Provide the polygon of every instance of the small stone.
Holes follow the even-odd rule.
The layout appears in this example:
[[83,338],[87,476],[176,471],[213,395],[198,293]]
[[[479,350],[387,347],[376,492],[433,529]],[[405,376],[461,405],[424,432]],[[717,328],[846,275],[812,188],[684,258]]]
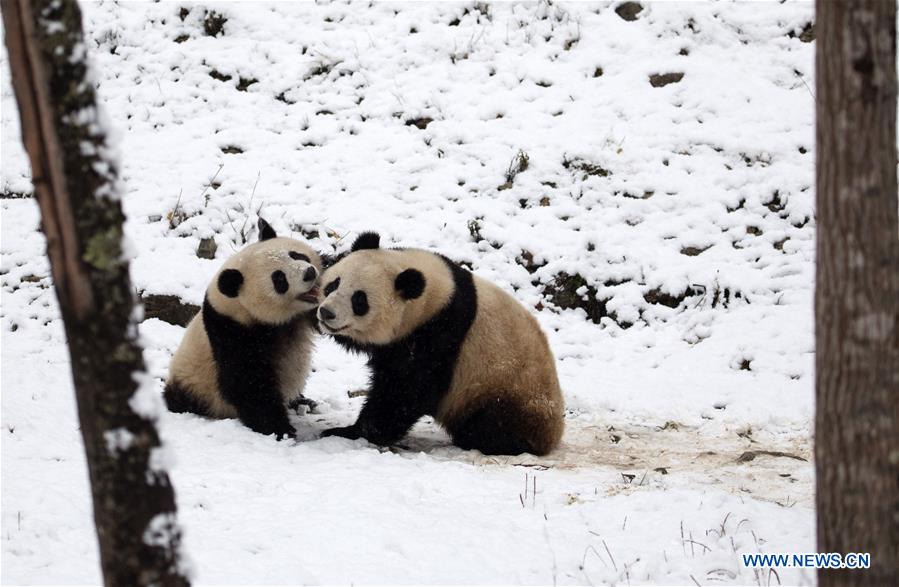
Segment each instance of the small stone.
[[697,256],[709,249],[712,246],[710,245],[704,247],[700,247],[686,246],[681,249],[680,253],[686,256]]
[[636,20],[639,13],[643,11],[643,7],[639,2],[627,1],[619,5],[615,8],[615,12],[625,21],[632,21]]
[[682,294],[674,295],[668,293],[662,292],[661,288],[656,288],[644,294],[644,300],[650,304],[659,304],[671,308],[676,308],[685,301],[687,297],[697,296],[699,292],[688,286]]
[[799,36],[800,41],[806,43],[814,41],[816,37],[815,27],[814,23],[807,23],[802,31]]
[[254,78],[245,78],[241,76],[238,83],[237,90],[240,91],[246,92],[250,85],[258,83],[258,80]]
[[555,275],[550,283],[544,285],[542,294],[556,306],[563,309],[571,309],[580,308],[585,311],[589,320],[595,324],[599,324],[602,318],[609,315],[604,300],[598,298],[598,293],[595,287],[579,274],[572,275],[562,272]]
[[210,77],[219,81],[228,81],[232,79],[232,75],[225,74],[213,68],[209,73]]
[[404,121],[406,126],[414,126],[420,130],[424,130],[434,119],[427,117],[422,117]]
[[173,295],[147,294],[140,294],[140,300],[144,307],[144,319],[157,318],[170,324],[181,326],[187,326],[190,321],[200,310],[199,306],[182,302],[178,297]]
[[220,35],[224,35],[224,26],[227,21],[227,18],[220,14],[214,11],[208,11],[205,16],[203,23],[203,26],[205,34],[212,37],[216,37]]
[[650,75],[649,80],[653,87],[663,87],[670,84],[680,82],[684,76],[684,72],[671,72],[673,73],[657,74]]
[[196,251],[197,257],[205,259],[214,259],[217,251],[217,245],[213,237],[201,239]]

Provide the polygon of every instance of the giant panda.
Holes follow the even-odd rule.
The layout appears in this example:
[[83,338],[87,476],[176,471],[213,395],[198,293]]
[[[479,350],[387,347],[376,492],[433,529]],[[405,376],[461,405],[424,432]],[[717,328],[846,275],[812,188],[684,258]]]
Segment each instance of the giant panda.
[[322,258],[307,245],[297,240],[279,237],[266,221],[260,217],[258,224],[259,241],[247,246],[226,261],[207,288],[201,312],[192,319],[171,362],[164,397],[170,411],[194,413],[211,418],[239,418],[242,423],[256,432],[281,438],[293,436],[295,432],[288,419],[287,403],[301,396],[309,370],[315,323],[314,310],[319,301],[318,279],[322,271]]
[[320,327],[346,349],[367,355],[372,378],[366,401],[354,425],[325,430],[322,436],[339,436],[352,439],[361,438],[384,446],[400,440],[422,415],[430,415],[449,432],[455,445],[465,449],[476,449],[485,454],[547,454],[557,446],[562,435],[564,406],[552,353],[537,320],[507,293],[440,254],[418,249],[381,249],[377,233],[363,233],[356,239],[349,254],[328,269],[322,279],[324,297],[317,311]]

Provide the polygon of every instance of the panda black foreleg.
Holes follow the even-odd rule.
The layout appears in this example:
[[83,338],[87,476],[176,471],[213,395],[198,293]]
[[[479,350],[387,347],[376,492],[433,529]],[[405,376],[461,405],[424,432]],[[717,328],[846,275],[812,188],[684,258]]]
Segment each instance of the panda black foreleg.
[[373,444],[382,445],[391,445],[401,440],[417,421],[426,414],[426,407],[409,395],[397,389],[385,390],[374,385],[354,425],[346,427],[326,429],[321,436],[338,436],[351,439],[364,438]]
[[277,439],[289,438],[295,436],[295,431],[288,418],[286,407],[279,401],[279,405],[235,405],[239,418],[244,425],[256,432],[266,435],[275,434]]
[[245,326],[219,313],[212,307],[207,299],[204,304],[202,316],[218,371],[217,380],[222,398],[234,407],[241,422],[254,431],[265,435],[274,434],[280,439],[293,436],[295,431],[289,422],[287,411],[279,386],[277,375],[279,366],[278,361],[282,355],[284,341],[290,338],[292,326],[277,326],[263,325]]
[[252,382],[234,380],[222,386],[222,392],[225,399],[234,406],[240,421],[249,428],[258,433],[266,435],[275,434],[278,440],[294,436],[295,430],[289,421],[287,409],[273,382]]

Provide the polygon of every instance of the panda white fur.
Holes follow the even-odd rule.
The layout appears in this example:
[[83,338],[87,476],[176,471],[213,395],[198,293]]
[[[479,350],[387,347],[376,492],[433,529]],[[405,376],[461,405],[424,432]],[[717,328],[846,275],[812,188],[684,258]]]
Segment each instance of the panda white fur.
[[247,246],[224,263],[207,289],[202,310],[189,324],[182,341],[171,362],[164,397],[170,411],[194,413],[212,418],[238,418],[249,428],[263,434],[276,434],[279,439],[295,433],[288,419],[286,404],[301,395],[309,371],[315,321],[314,310],[319,301],[318,279],[322,271],[321,257],[306,244],[295,239],[279,237],[267,222],[260,218],[258,224],[260,241]]
[[535,318],[507,293],[439,254],[417,249],[380,249],[377,233],[362,233],[353,244],[351,253],[327,270],[322,280],[324,297],[318,309],[319,326],[345,348],[368,355],[372,381],[366,402],[353,426],[326,430],[323,435],[366,439],[377,444],[391,444],[401,439],[421,416],[431,415],[448,430],[457,446],[490,454],[545,454],[556,448],[562,435],[564,406],[551,349]]

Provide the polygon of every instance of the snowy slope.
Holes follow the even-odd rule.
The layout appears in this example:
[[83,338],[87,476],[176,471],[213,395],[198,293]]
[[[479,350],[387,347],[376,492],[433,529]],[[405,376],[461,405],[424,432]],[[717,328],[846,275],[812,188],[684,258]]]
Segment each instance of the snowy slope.
[[[352,422],[363,400],[346,395],[367,383],[363,363],[321,338],[306,395],[320,403],[316,413],[294,419],[302,441],[277,443],[230,422],[166,414],[160,427],[176,461],[172,474],[195,576],[202,583],[706,583],[775,584],[777,578],[740,567],[736,552],[812,551],[814,543],[812,463],[768,454],[738,461],[745,451],[779,451],[810,460],[813,364],[813,47],[803,32],[813,16],[809,3],[653,3],[627,21],[608,3],[197,4],[100,2],[84,5],[86,26],[108,115],[119,131],[134,285],[145,294],[173,294],[196,305],[218,265],[249,236],[258,209],[277,228],[325,250],[344,250],[359,231],[379,230],[385,243],[432,248],[464,261],[535,311],[554,348],[569,413],[563,447],[550,457],[488,458],[453,448],[434,423],[420,422],[401,447],[386,451],[360,442],[315,438],[323,428]],[[2,68],[2,469],[2,581],[12,583],[97,582],[99,574],[86,477],[62,331],[33,199],[28,171],[4,52]],[[153,318],[142,323],[147,361],[160,386],[184,329]],[[219,247],[214,261],[196,257],[199,240],[214,237]],[[815,578],[781,568],[780,582],[810,584]]]

